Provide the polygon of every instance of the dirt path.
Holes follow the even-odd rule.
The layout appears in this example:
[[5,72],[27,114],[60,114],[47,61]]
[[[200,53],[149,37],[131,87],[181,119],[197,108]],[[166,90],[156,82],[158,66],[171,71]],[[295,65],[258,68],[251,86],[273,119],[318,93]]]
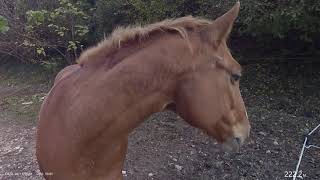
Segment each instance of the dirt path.
[[34,157],[35,149],[35,143],[34,134],[36,129],[34,125],[32,124],[25,125],[12,123],[0,122],[0,148],[0,179],[6,180],[7,179],[28,179],[32,180],[36,179],[40,179],[42,178],[35,175],[38,173],[38,168]]
[[[196,180],[200,179],[207,180],[240,180],[262,180],[293,179],[285,177],[286,173],[294,170],[301,146],[303,134],[318,124],[320,115],[319,106],[319,95],[317,89],[319,85],[318,74],[312,75],[307,84],[286,89],[286,85],[292,83],[297,85],[300,80],[295,77],[286,77],[288,83],[282,86],[277,76],[270,77],[270,67],[250,67],[246,72],[247,78],[243,80],[242,90],[248,109],[249,116],[253,127],[251,137],[240,153],[227,153],[222,151],[220,146],[197,129],[191,127],[173,113],[169,112],[159,113],[152,116],[133,132],[130,138],[127,158],[124,170],[125,179],[142,180],[147,179],[168,180],[187,179]],[[15,83],[15,79],[8,84],[6,77],[0,77],[0,179],[8,180],[41,179],[34,154],[35,150],[35,136],[36,116],[43,97],[48,90],[48,86],[40,84]],[[306,153],[301,165],[302,172],[306,175],[305,179],[320,180],[320,150],[310,149]],[[273,71],[277,71],[278,67],[274,67]],[[314,140],[320,140],[318,135]],[[317,83],[317,87],[312,86]]]
[[[35,95],[41,95],[36,91],[30,91],[29,86],[19,86],[12,84],[5,84],[3,81],[0,85],[0,157],[0,180],[23,179],[35,180],[42,179],[41,177],[36,175],[39,173],[34,154],[35,154],[35,140],[36,124],[34,119],[36,113],[35,109],[39,107],[40,101],[36,103],[34,99]],[[29,88],[29,92],[25,91]]]

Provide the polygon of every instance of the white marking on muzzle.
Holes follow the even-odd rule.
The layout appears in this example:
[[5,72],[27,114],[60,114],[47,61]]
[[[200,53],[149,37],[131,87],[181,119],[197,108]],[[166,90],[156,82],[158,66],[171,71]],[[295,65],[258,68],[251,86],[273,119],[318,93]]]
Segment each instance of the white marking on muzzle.
[[248,116],[246,108],[245,110],[246,118],[249,119]]
[[244,125],[246,124],[239,123],[235,125],[234,125],[232,129],[233,131],[234,138],[239,138],[241,141],[241,145],[244,142],[247,137],[248,137],[249,133],[248,134],[249,129],[247,128],[250,128]]

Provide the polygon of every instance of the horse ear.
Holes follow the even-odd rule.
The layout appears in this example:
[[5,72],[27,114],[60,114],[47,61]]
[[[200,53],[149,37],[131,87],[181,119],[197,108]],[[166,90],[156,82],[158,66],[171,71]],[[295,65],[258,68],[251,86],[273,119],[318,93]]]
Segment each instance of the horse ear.
[[215,45],[218,46],[221,42],[226,41],[232,29],[234,22],[236,19],[239,13],[240,7],[240,2],[238,1],[228,12],[218,18],[211,24],[204,29],[205,33],[204,33],[206,37],[205,38]]

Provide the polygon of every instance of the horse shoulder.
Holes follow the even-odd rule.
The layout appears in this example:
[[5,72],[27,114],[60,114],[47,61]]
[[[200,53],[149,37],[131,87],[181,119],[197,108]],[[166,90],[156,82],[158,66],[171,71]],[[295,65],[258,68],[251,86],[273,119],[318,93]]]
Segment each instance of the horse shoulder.
[[74,72],[80,68],[80,65],[76,64],[72,65],[66,67],[59,72],[56,76],[54,81],[54,85],[56,84],[63,79]]

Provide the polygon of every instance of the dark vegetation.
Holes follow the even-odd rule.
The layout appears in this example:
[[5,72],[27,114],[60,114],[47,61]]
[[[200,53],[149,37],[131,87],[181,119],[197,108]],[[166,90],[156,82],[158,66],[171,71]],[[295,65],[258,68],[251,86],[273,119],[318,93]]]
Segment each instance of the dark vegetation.
[[[243,65],[244,70],[241,88],[253,128],[250,138],[242,153],[237,154],[218,151],[218,146],[208,137],[185,123],[173,113],[162,113],[152,116],[131,135],[125,170],[127,179],[263,179],[285,179],[285,171],[294,171],[303,141],[303,135],[319,124],[320,112],[320,78],[320,50],[320,0],[241,0],[241,12],[231,36],[230,43],[232,52]],[[187,15],[201,16],[214,19],[230,8],[235,1],[223,0],[76,0],[0,0],[0,138],[0,174],[6,172],[32,172],[32,176],[21,179],[42,179],[37,174],[37,166],[34,154],[34,146],[37,114],[43,98],[49,90],[56,71],[73,62],[85,48],[94,44],[105,37],[117,26],[139,23],[144,24],[158,21],[167,18],[181,17]],[[300,169],[307,175],[308,179],[320,179],[319,162],[319,151],[310,148],[305,154]],[[11,176],[0,176],[0,179],[16,179],[21,177]],[[314,138],[319,146],[319,132]]]
[[[209,0],[92,0],[0,0],[0,60],[13,59],[21,62],[39,64],[50,69],[55,69],[61,64],[71,64],[85,48],[96,43],[111,32],[115,27],[122,25],[151,23],[168,18],[173,18],[188,15],[200,16],[213,19],[222,14],[233,5],[236,1],[223,0],[219,1]],[[245,63],[255,62],[256,57],[277,57],[276,59],[272,58],[275,62],[279,61],[298,60],[319,55],[320,41],[320,1],[314,0],[286,0],[282,1],[266,0],[242,0],[241,14],[236,23],[230,43],[234,54]]]

